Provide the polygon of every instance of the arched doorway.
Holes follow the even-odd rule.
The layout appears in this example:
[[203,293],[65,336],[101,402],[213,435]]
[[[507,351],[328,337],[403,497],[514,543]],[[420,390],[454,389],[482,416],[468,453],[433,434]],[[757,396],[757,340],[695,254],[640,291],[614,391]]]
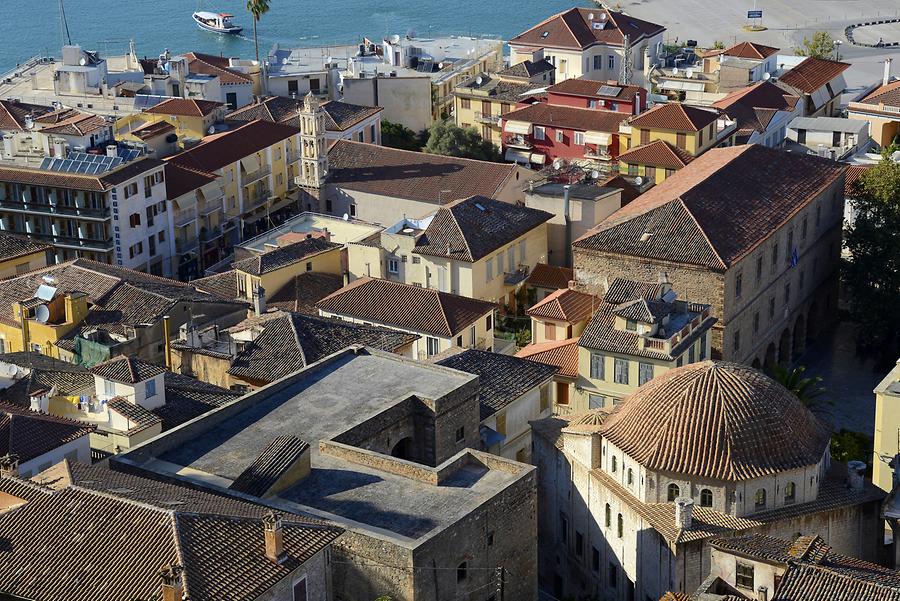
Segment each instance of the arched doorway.
[[796,319],[793,331],[793,357],[799,357],[804,352],[806,345],[806,324],[804,316],[801,314]]
[[777,362],[776,353],[776,348],[774,343],[770,343],[767,348],[766,351],[764,362],[765,371],[769,373],[773,371],[775,367]]
[[391,450],[391,456],[401,459],[408,460],[412,458],[412,437],[405,437],[397,442]]
[[791,350],[790,329],[786,328],[781,334],[779,341],[778,352],[778,362],[783,365],[786,366],[791,363]]

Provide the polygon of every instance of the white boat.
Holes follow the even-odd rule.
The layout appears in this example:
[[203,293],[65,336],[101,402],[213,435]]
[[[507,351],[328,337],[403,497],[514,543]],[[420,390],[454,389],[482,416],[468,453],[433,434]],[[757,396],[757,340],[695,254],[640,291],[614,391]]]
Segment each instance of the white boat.
[[239,25],[235,25],[232,21],[234,15],[223,13],[216,13],[204,11],[193,12],[192,17],[200,28],[212,32],[230,34],[236,34],[241,32],[243,28]]

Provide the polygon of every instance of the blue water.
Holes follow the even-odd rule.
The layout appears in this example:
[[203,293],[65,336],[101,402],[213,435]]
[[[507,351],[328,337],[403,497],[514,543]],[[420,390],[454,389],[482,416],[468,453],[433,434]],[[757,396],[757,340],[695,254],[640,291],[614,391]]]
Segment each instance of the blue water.
[[[444,34],[494,34],[507,39],[552,14],[576,4],[583,4],[585,0],[455,0],[448,2],[436,0],[271,0],[271,9],[259,23],[261,55],[275,42],[297,46],[310,46],[357,42],[362,36],[379,37],[388,34],[404,34],[411,30],[421,36]],[[174,53],[196,51],[249,58],[254,55],[251,18],[247,15],[244,0],[65,0],[65,9],[72,42],[105,54],[123,54],[131,37],[135,40],[139,56],[157,56],[167,47]],[[57,4],[59,0],[0,0],[0,70],[4,71],[39,53],[58,55],[61,41]],[[245,29],[241,36],[223,36],[198,30],[190,15],[198,9],[232,12]]]

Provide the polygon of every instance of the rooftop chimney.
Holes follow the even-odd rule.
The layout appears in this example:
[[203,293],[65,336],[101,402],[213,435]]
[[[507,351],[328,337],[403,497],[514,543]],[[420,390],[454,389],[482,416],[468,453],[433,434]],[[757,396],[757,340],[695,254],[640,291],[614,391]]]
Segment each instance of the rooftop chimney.
[[676,529],[682,529],[689,530],[692,525],[692,517],[694,502],[692,498],[688,497],[680,497],[675,500],[675,525]]
[[660,298],[664,297],[667,294],[672,290],[672,285],[668,276],[667,272],[660,272],[658,279],[658,283],[660,286]]
[[17,477],[18,473],[19,459],[17,455],[13,454],[6,454],[0,458],[0,476],[13,477]]
[[768,588],[765,586],[760,586],[757,590],[757,597],[758,601],[768,601]]
[[253,305],[255,316],[262,316],[266,311],[265,289],[261,286],[257,286],[253,292]]
[[279,563],[284,559],[283,538],[281,515],[272,511],[270,511],[263,519],[265,535],[265,553],[267,558],[274,562]]
[[849,485],[852,490],[863,490],[865,481],[865,476],[866,464],[861,461],[855,460],[847,463]]
[[892,58],[886,58],[884,64],[883,85],[887,85],[890,81],[891,75],[891,68]]
[[182,576],[183,568],[176,564],[169,564],[164,566],[160,573],[163,582],[162,587],[162,601],[182,601],[183,597],[183,578]]
[[118,157],[118,148],[116,144],[110,144],[106,146],[106,153],[107,157],[114,158]]

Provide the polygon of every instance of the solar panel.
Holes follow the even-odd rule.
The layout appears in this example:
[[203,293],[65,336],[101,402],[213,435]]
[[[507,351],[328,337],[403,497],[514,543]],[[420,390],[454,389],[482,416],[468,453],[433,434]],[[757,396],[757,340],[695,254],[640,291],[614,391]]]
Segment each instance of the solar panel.
[[40,164],[40,169],[44,170],[48,168],[53,159],[52,157],[45,157],[42,161],[41,166]]
[[83,161],[76,163],[74,171],[78,173],[86,173],[88,169],[91,165],[91,163]]
[[603,85],[598,90],[597,94],[601,96],[605,96],[616,97],[621,93],[622,89],[621,87],[615,86]]

